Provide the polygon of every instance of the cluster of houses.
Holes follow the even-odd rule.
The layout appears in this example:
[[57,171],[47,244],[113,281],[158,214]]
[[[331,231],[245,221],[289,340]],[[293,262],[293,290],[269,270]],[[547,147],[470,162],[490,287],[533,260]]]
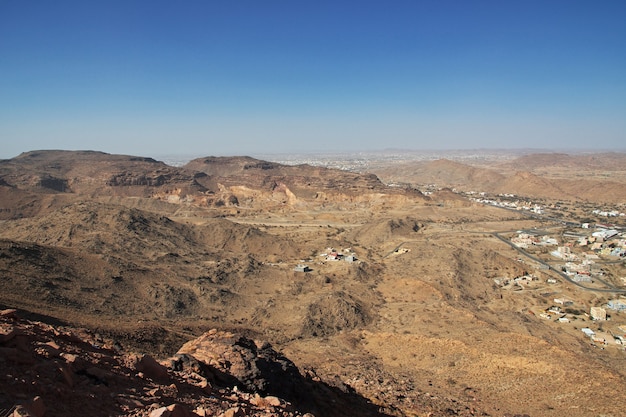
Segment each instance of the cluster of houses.
[[[523,250],[533,246],[557,246],[557,248],[549,253],[554,257],[565,261],[562,270],[576,282],[591,282],[593,266],[602,256],[614,258],[626,257],[626,234],[621,234],[615,229],[601,227],[589,235],[579,235],[573,234],[569,237],[577,238],[577,242],[569,242],[560,246],[557,240],[547,235],[541,235],[520,231],[510,242]],[[588,252],[574,253],[573,248],[576,246],[588,248]],[[587,224],[582,228],[589,228]]]
[[325,252],[320,254],[319,256],[324,258],[327,261],[338,261],[342,260],[348,262],[354,262],[358,260],[355,255],[350,248],[343,249],[343,251],[339,251],[333,248],[327,248]]
[[[622,298],[610,300],[604,307],[590,307],[589,317],[594,321],[605,321],[610,319],[610,315],[606,311],[611,310],[618,312],[626,311],[626,299]],[[613,337],[613,342],[618,345],[626,346],[626,325],[620,325],[613,331],[608,330],[608,334]],[[586,336],[590,338],[592,342],[606,345],[608,344],[607,337],[603,337],[588,327],[581,329],[581,330]]]
[[[351,263],[353,262],[357,262],[358,260],[354,252],[349,248],[343,249],[341,252],[333,248],[327,248],[325,252],[320,254],[319,256],[324,258],[325,261],[343,261]],[[295,272],[308,272],[312,270],[309,266],[304,263],[302,263],[293,268]]]
[[[505,201],[493,199],[485,198],[485,193],[479,193],[480,197],[470,197],[471,201],[487,205],[515,210],[522,210],[529,211],[536,214],[544,214],[544,208],[538,204],[533,203],[529,201],[522,201],[518,200],[514,201]],[[510,198],[514,198],[516,196],[513,194],[499,194],[500,197]]]
[[588,248],[589,251],[578,254],[572,253],[573,243],[569,243],[558,247],[557,250],[551,252],[551,255],[558,258],[566,261],[563,267],[563,271],[571,277],[576,282],[591,282],[593,264],[600,259],[600,255],[605,257],[618,258],[626,256],[626,239],[620,237],[618,232],[613,229],[600,229],[589,236],[579,237],[577,241],[578,246]]
[[519,289],[523,289],[525,285],[531,284],[532,282],[540,280],[536,275],[526,274],[512,279],[506,278],[494,278],[494,283],[501,287],[505,287],[511,285]]
[[[599,330],[595,331],[588,327],[580,329],[590,340],[594,344],[608,345],[612,339],[614,344],[622,347],[626,350],[626,325],[615,326],[613,330],[604,330],[599,325]],[[558,323],[568,323],[572,320],[578,318],[574,315],[570,314],[571,310],[566,309],[574,304],[574,301],[565,296],[554,298],[554,304],[540,313],[539,317],[548,320],[553,320]],[[589,309],[589,313],[584,313],[588,318],[595,322],[601,322],[610,320],[611,316],[607,310],[612,310],[618,312],[622,312],[626,311],[626,298],[620,298],[611,300],[605,305],[601,307],[594,306]]]
[[[512,243],[521,248],[526,249],[537,246],[557,246],[550,253],[553,257],[563,260],[562,271],[570,277],[574,282],[591,282],[592,277],[604,273],[594,266],[601,257],[611,259],[626,257],[626,233],[620,232],[609,225],[597,225],[592,233],[564,232],[563,237],[572,239],[564,243],[560,243],[555,239],[539,232],[529,231],[518,231],[517,235],[511,239]],[[599,324],[598,328],[583,327],[582,332],[589,338],[592,345],[601,347],[611,344],[616,345],[626,351],[626,325],[618,326],[612,326],[611,330],[603,331],[603,326]],[[576,310],[567,308],[573,305],[574,301],[566,297],[554,298],[554,304],[539,313],[539,317],[561,323],[567,323],[578,318]],[[611,311],[626,313],[626,298],[616,298],[601,306],[593,306],[585,312],[585,316],[595,322],[602,322],[611,319]],[[511,283],[516,280],[499,280],[495,283],[502,285]],[[547,283],[556,283],[555,278],[549,278]],[[583,229],[592,229],[588,224],[583,224]],[[622,280],[626,287],[626,276]],[[613,314],[613,320],[617,315]]]
[[596,253],[600,255],[615,257],[622,257],[626,256],[626,238],[625,234],[620,235],[617,230],[608,228],[601,228],[591,234],[591,236],[579,238],[578,243],[579,246],[587,246]]
[[579,256],[571,252],[571,246],[567,245],[564,246],[561,246],[557,247],[557,249],[549,253],[552,255],[552,256],[566,261],[575,262],[580,260]]
[[[502,193],[497,195],[498,198],[488,198],[487,193],[483,192],[469,191],[464,194],[472,201],[483,204],[503,208],[528,211],[539,215],[544,214],[544,207],[538,204],[528,201],[521,200],[520,197],[510,193]],[[595,216],[606,217],[618,217],[622,218],[626,217],[626,212],[616,209],[609,210],[601,209],[595,209],[590,212]],[[558,209],[559,205],[550,205],[547,209]]]
[[[606,338],[596,334],[596,332],[589,328],[585,327],[580,330],[591,340],[592,344],[598,343],[607,346],[608,342]],[[613,335],[614,340],[615,344],[626,345],[626,338],[622,335]]]
[[599,216],[606,217],[625,217],[626,213],[615,210],[608,211],[596,209],[592,211],[592,214]]
[[511,241],[514,245],[523,249],[526,249],[531,246],[550,246],[559,245],[557,240],[546,235],[540,236],[535,235],[525,232],[519,231],[517,236],[512,238]]
[[591,307],[590,312],[590,317],[592,320],[601,321],[607,320],[607,309],[613,310],[619,312],[626,311],[626,299],[620,298],[611,300],[603,307]]
[[566,297],[558,297],[553,300],[556,305],[553,305],[540,314],[540,317],[548,320],[552,320],[552,315],[558,315],[556,321],[562,323],[567,323],[571,321],[567,316],[563,310],[564,307],[568,307],[574,304],[573,300]]
[[563,265],[562,269],[564,273],[568,275],[574,282],[591,282],[592,267],[595,262],[590,259],[586,259],[579,263],[571,262],[567,262]]

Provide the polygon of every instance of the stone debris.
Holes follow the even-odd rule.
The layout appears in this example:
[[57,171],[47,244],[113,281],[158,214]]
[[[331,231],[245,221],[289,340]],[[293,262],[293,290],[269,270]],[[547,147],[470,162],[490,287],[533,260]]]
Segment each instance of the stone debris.
[[[121,346],[87,330],[66,328],[19,318],[15,310],[3,310],[0,315],[0,416],[5,417],[56,417],[84,415],[95,416],[160,417],[250,416],[257,417],[305,417],[326,416],[333,417],[357,415],[366,417],[405,416],[401,409],[384,406],[401,398],[407,399],[403,405],[415,415],[437,415],[444,410],[449,415],[486,416],[477,409],[465,407],[454,400],[443,400],[418,391],[408,382],[388,386],[405,386],[406,392],[388,392],[382,388],[383,380],[378,384],[365,383],[374,379],[373,375],[346,382],[337,376],[334,381],[324,382],[312,369],[301,373],[291,361],[273,349],[269,343],[256,341],[226,331],[212,330],[184,344],[174,356],[160,361],[149,355],[125,352]],[[377,403],[372,403],[356,391],[365,393]]]
[[183,345],[177,354],[194,358],[198,362],[211,366],[221,372],[215,372],[214,375],[218,382],[229,383],[242,387],[248,391],[266,394],[272,393],[282,397],[291,398],[296,395],[294,382],[303,379],[297,368],[290,360],[279,354],[268,343],[256,342],[241,336],[228,332],[213,330]]
[[330,386],[302,375],[294,364],[276,351],[266,342],[258,342],[227,332],[213,330],[186,344],[173,357],[160,361],[148,355],[124,352],[121,346],[87,330],[66,328],[20,318],[15,310],[3,310],[0,315],[0,413],[4,416],[22,417],[105,416],[153,417],[251,416],[262,417],[336,416],[349,415],[351,409],[362,416],[383,416],[376,407],[360,397],[343,397]]
[[167,368],[159,363],[153,358],[149,355],[143,355],[138,357],[135,365],[135,369],[139,372],[143,373],[147,377],[157,380],[168,380],[169,376]]
[[[192,357],[181,354],[161,363],[150,356],[121,352],[84,329],[75,331],[19,318],[16,310],[2,310],[0,315],[0,412],[9,417],[55,417],[84,415],[97,416],[168,417],[224,416],[295,417],[304,415],[287,402],[272,396],[262,397],[224,385],[219,385],[215,382],[226,378]],[[218,353],[224,357],[235,358],[239,353],[222,350]],[[251,373],[248,379],[251,385],[255,384],[254,377],[262,374]],[[252,342],[231,336],[243,344]],[[245,367],[243,362],[238,362],[239,371]],[[256,406],[255,397],[264,400]],[[258,385],[267,386],[260,379]],[[204,356],[210,353],[205,349]]]

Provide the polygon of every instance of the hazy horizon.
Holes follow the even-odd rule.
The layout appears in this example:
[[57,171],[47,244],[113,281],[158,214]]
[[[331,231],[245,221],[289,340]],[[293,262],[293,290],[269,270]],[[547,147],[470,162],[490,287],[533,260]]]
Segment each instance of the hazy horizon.
[[[149,157],[172,166],[181,166],[194,159],[206,157],[248,157],[290,165],[295,165],[303,163],[343,169],[359,169],[372,163],[379,163],[383,161],[424,161],[440,159],[448,159],[463,162],[480,160],[485,161],[509,160],[526,155],[537,154],[565,154],[574,156],[579,155],[619,153],[626,153],[626,149],[575,149],[505,148],[449,149],[399,149],[390,148],[370,151],[343,151],[275,152],[228,153],[210,152],[202,153],[194,152],[178,152],[160,153],[148,152],[130,154],[126,153],[120,153],[124,155],[142,157]],[[53,151],[79,151],[111,153],[97,149],[32,149],[21,153]],[[20,155],[14,155],[8,158],[0,158],[0,160],[13,158]]]
[[149,156],[170,154],[239,155],[340,152],[376,152],[391,148],[403,150],[518,149],[625,150],[626,136],[626,2],[608,1],[598,5],[583,1],[525,2],[396,2],[385,5],[373,2],[260,3],[256,2],[218,3],[193,1],[180,5],[162,1],[92,3],[73,1],[14,3],[0,4],[0,158],[10,158],[27,151],[45,149],[89,149],[112,153]]

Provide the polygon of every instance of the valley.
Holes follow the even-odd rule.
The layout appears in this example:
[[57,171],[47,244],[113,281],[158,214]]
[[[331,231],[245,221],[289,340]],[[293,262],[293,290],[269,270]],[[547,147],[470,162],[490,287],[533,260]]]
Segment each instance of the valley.
[[[339,408],[304,405],[299,411],[321,415],[349,415],[350,401],[361,409],[360,415],[430,416],[618,416],[626,405],[622,392],[626,386],[625,347],[617,336],[626,336],[626,311],[606,307],[626,294],[625,233],[626,159],[624,155],[542,157],[533,155],[507,161],[474,164],[441,160],[426,162],[370,163],[371,173],[255,160],[251,158],[200,158],[178,168],[149,158],[76,151],[38,151],[0,162],[0,309],[17,309],[22,316],[47,323],[91,330],[133,352],[144,352],[162,360],[176,353],[183,344],[214,328],[267,342],[293,362],[303,374],[338,391]],[[611,320],[592,320],[591,308],[603,308]],[[597,172],[573,183],[571,172]],[[514,209],[479,200],[516,202]],[[138,405],[124,415],[150,415]],[[612,229],[617,233],[606,239],[592,234]],[[0,410],[16,401],[4,393]]]

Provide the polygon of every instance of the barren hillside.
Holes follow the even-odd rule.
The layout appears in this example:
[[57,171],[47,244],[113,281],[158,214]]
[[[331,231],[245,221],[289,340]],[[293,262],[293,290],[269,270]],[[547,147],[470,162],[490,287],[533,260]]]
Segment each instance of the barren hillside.
[[[148,405],[169,406],[176,400],[187,407],[212,401],[178,378],[206,378],[223,411],[235,397],[244,415],[264,415],[257,398],[276,395],[272,411],[282,416],[311,412],[319,416],[363,415],[560,416],[618,415],[626,404],[621,394],[626,386],[623,351],[614,346],[605,350],[590,346],[578,328],[597,325],[583,315],[590,305],[601,305],[620,292],[596,292],[574,285],[509,246],[498,235],[539,228],[554,234],[562,222],[526,217],[515,211],[480,205],[443,187],[427,198],[410,187],[387,187],[374,176],[306,166],[287,166],[246,158],[201,158],[180,169],[146,158],[87,152],[40,151],[0,163],[0,276],[0,308],[15,308],[38,323],[3,320],[0,329],[19,328],[29,340],[0,348],[0,358],[14,370],[22,369],[17,354],[43,361],[51,351],[41,345],[52,339],[60,353],[96,358],[94,350],[81,350],[57,338],[51,325],[80,330],[115,346],[114,350],[149,353],[164,361],[178,352],[209,364],[209,371],[192,361],[177,365],[200,376],[177,374],[174,365],[168,370],[180,392],[154,382],[136,379],[137,370],[109,352],[105,371],[101,362],[69,369],[58,381],[79,380],[80,387],[99,395],[93,378],[146,387],[150,396],[108,385],[106,395],[118,402],[107,402],[100,415],[149,415]],[[576,199],[569,182],[522,171],[508,173],[446,161],[436,161],[405,172],[393,167],[395,176],[421,175],[429,183],[474,189],[489,185],[494,192],[541,193]],[[577,300],[571,310],[580,313],[576,323],[564,324],[540,317],[560,293]],[[622,264],[610,261],[602,265],[603,280],[619,283]],[[27,395],[40,395],[59,416],[71,413],[56,406],[54,396],[34,384]],[[276,364],[297,383],[269,390]],[[23,400],[3,385],[0,389],[0,410]],[[626,315],[614,311],[611,324],[626,323]],[[1,330],[0,344],[8,343],[8,331]],[[255,343],[239,334],[273,344]],[[597,186],[596,194],[611,189]]]
[[423,187],[430,184],[442,187],[454,187],[464,191],[479,191],[493,193],[509,193],[531,198],[564,199],[578,201],[595,201],[607,203],[620,203],[626,200],[626,157],[623,153],[573,156],[563,154],[536,154],[523,156],[512,161],[486,167],[482,165],[473,166],[463,163],[446,160],[439,160],[427,162],[409,162],[376,169],[375,173],[386,183],[405,183]]
[[573,170],[579,172],[593,172],[597,173],[607,171],[620,172],[622,175],[626,169],[626,154],[614,152],[608,153],[578,154],[574,155],[560,153],[545,153],[541,154],[535,153],[522,156],[502,164],[498,164],[495,168],[506,169],[524,170],[537,173],[542,171],[556,173],[560,170]]
[[360,174],[306,165],[291,166],[258,160],[247,157],[208,157],[194,160],[185,165],[186,169],[205,173],[226,185],[244,185],[251,188],[272,190],[283,183],[298,197],[314,197],[316,191],[323,191],[327,192],[339,190],[343,193],[363,192],[362,190],[391,192],[372,174]]

